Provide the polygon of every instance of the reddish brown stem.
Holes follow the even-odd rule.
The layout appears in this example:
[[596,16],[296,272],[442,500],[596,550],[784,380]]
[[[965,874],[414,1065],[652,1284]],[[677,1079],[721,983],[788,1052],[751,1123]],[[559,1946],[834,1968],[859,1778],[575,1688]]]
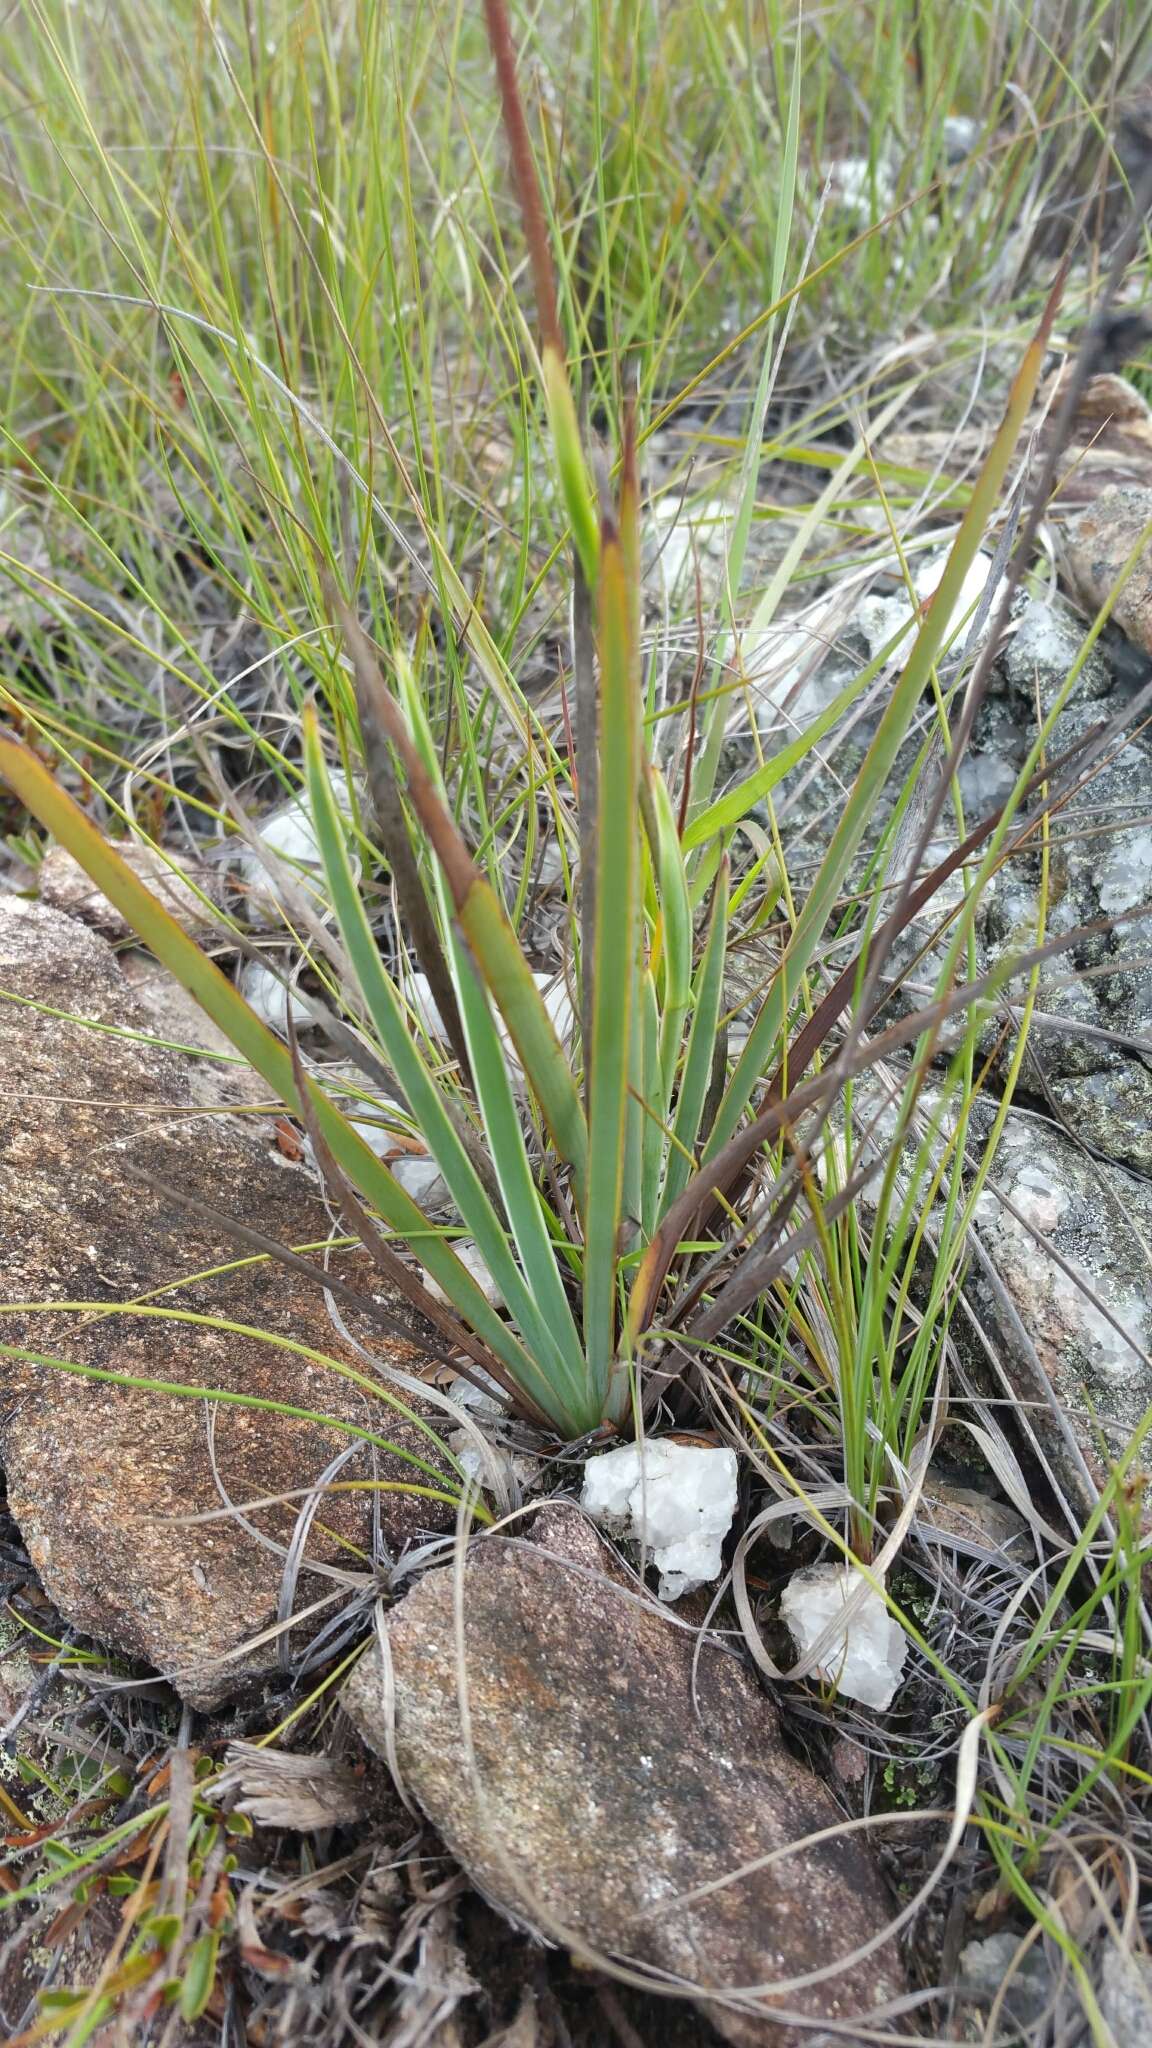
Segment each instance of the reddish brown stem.
[[516,60],[505,0],[485,0],[486,23],[501,95],[503,121],[532,271],[542,347],[553,347],[561,360],[564,354],[558,312],[554,270],[539,181],[537,177],[517,75]]

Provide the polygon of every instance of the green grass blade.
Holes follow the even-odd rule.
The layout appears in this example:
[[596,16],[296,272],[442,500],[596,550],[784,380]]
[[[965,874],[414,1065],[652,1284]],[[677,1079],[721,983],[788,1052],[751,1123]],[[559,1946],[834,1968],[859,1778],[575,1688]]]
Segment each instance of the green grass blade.
[[571,1167],[579,1201],[584,1186],[587,1166],[588,1134],[572,1071],[534,977],[493,889],[479,876],[456,908],[460,926],[511,1036],[527,1078],[560,1155]]
[[633,1021],[637,997],[637,952],[641,880],[638,811],[640,761],[639,698],[632,643],[632,603],[619,534],[606,519],[602,529],[599,597],[601,690],[599,829],[596,877],[596,923],[589,1068],[589,1142],[585,1229],[584,1334],[589,1367],[608,1398],[616,1352],[616,1280],[623,1207]]
[[109,898],[135,932],[219,1026],[241,1054],[283,1100],[294,1094],[288,1051],[256,1017],[235,986],[197,946],[29,749],[0,731],[0,775],[24,805],[84,869],[96,886]]
[[[736,510],[728,546],[724,581],[729,604],[731,633],[739,644],[735,609],[743,578],[762,465],[765,423],[779,365],[777,351],[778,315],[774,312],[765,329],[757,389],[745,434]],[[792,229],[799,146],[800,98],[803,73],[801,35],[798,23],[784,146],[779,162],[771,165],[776,212],[769,298],[773,306],[781,299]],[[724,698],[717,693],[706,719],[697,769],[699,779],[692,808],[694,813],[711,794],[719,761],[727,713]],[[722,655],[714,670],[714,680],[719,678]]]
[[644,818],[659,899],[658,964],[660,979],[659,1059],[656,1072],[650,1076],[651,1100],[662,1120],[668,1116],[673,1079],[680,1052],[683,1027],[691,996],[692,956],[692,918],[688,882],[674,811],[665,781],[658,769],[648,766],[642,791]]
[[896,637],[877,652],[867,666],[846,685],[801,733],[771,756],[763,765],[701,811],[686,827],[681,845],[685,855],[719,834],[732,830],[807,756],[836,725],[886,665],[900,640]]
[[809,965],[933,669],[961,596],[963,584],[994,514],[1013,453],[1036,392],[1058,299],[1054,295],[1015,376],[1002,422],[981,469],[937,589],[854,784],[800,916],[779,971],[734,1070],[706,1149],[708,1157],[732,1135],[779,1043],[791,1001]]
[[[513,1091],[504,1052],[488,998],[466,954],[451,931],[451,905],[443,870],[438,868],[434,879],[442,920],[449,935],[449,957],[466,1038],[480,1118],[513,1239],[530,1288],[559,1345],[569,1358],[574,1384],[580,1385],[584,1374],[582,1341],[561,1281],[554,1248],[528,1158],[520,1111]],[[402,700],[416,746],[439,797],[447,800],[424,705],[408,664],[398,664]]]
[[587,1128],[574,1076],[531,970],[496,893],[480,873],[434,781],[396,701],[386,687],[372,647],[350,607],[333,588],[329,594],[338,613],[360,687],[381,729],[386,732],[404,767],[412,806],[443,870],[459,927],[506,1025],[557,1151],[572,1170],[578,1193],[583,1188],[587,1157]]
[[[299,1115],[299,1099],[289,1050],[257,1019],[237,989],[185,933],[34,755],[15,741],[0,734],[0,774],[26,807],[76,859],[151,951],[200,1006],[290,1111]],[[527,1353],[447,1243],[428,1232],[426,1218],[372,1150],[318,1088],[309,1092],[324,1138],[340,1166],[398,1237],[415,1241],[416,1255],[476,1332],[523,1386],[534,1385],[538,1373]]]
[[595,587],[597,573],[598,535],[587,469],[581,445],[576,409],[563,357],[557,348],[546,343],[543,352],[544,389],[557,469],[574,544],[584,575],[591,587]]
[[700,1134],[700,1122],[707,1094],[723,997],[723,981],[727,947],[727,922],[730,872],[725,858],[715,885],[706,945],[696,979],[692,1017],[673,1125],[674,1144],[670,1147],[658,1213],[662,1216],[687,1184]]
[[[506,1227],[496,1212],[459,1137],[440,1092],[414,1042],[401,998],[385,971],[348,856],[344,828],[328,780],[315,714],[309,711],[305,720],[305,754],[307,781],[317,841],[338,926],[369,1014],[422,1136],[440,1168],[465,1227],[488,1266],[501,1298],[520,1328],[533,1361],[533,1375],[525,1390],[560,1422],[569,1420],[568,1400],[581,1398],[579,1347],[562,1348],[510,1251]],[[489,1038],[502,1065],[503,1056],[489,1018]],[[491,1053],[477,1038],[477,1049],[484,1057]],[[577,1427],[594,1426],[581,1418]],[[559,1287],[553,1261],[554,1287]]]
[[[760,481],[764,427],[776,375],[775,346],[778,315],[773,315],[766,326],[758,385],[746,434],[741,467],[738,504],[728,555],[726,583],[733,596],[740,589]],[[792,227],[798,161],[801,81],[803,77],[801,39],[798,27],[794,57],[784,149],[780,162],[771,167],[777,194],[777,208],[769,296],[771,303],[779,301],[784,285]]]
[[649,1239],[656,1225],[660,1185],[666,1139],[663,1109],[663,1083],[661,1069],[661,1011],[655,981],[648,971],[642,978],[636,1037],[639,1043],[641,1060],[641,1090],[639,1102],[633,1102],[633,1127],[636,1131],[640,1168],[639,1183],[639,1218],[644,1239]]
[[[400,1482],[404,1490],[425,1497],[456,1502],[459,1496],[447,1490],[446,1475],[413,1452],[358,1423],[314,1409],[235,1389],[174,1381],[98,1367],[0,1341],[0,1356],[128,1391],[146,1392],[280,1416],[321,1426],[397,1458],[422,1476],[411,1482]],[[280,1334],[211,1317],[190,1318],[177,1311],[98,1301],[26,1302],[0,1305],[0,1314],[17,1311],[22,1317],[38,1311],[56,1317],[64,1311],[87,1316],[110,1313],[167,1315],[174,1321],[195,1320],[226,1332],[230,1330],[272,1346],[285,1343]],[[321,1369],[340,1372],[339,1362],[308,1347],[290,1347],[307,1353]],[[388,1389],[369,1385],[369,1392],[387,1402]],[[394,1406],[407,1415],[402,1403],[393,1401]]]
[[[449,934],[449,957],[467,1043],[480,1119],[514,1243],[530,1289],[558,1344],[568,1357],[574,1389],[582,1387],[585,1378],[581,1338],[562,1282],[555,1251],[529,1161],[520,1112],[511,1083],[504,1048],[494,1021],[490,1002],[466,952],[452,932],[452,907],[444,872],[438,867],[434,879],[442,920]],[[401,698],[417,747],[436,792],[444,803],[447,799],[424,706],[408,664],[398,664]]]
[[[529,1162],[520,1115],[510,1081],[503,1046],[493,1020],[489,1001],[466,956],[454,947],[453,964],[482,1126],[514,1243],[539,1316],[566,1363],[571,1387],[579,1393],[584,1381],[583,1344],[561,1279],[555,1252]],[[594,1427],[599,1415],[585,1426]]]

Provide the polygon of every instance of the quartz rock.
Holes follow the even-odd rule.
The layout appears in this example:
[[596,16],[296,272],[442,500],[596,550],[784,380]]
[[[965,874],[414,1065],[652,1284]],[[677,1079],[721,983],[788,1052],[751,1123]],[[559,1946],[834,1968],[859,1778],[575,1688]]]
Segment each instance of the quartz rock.
[[737,1498],[737,1462],[732,1450],[676,1443],[667,1439],[624,1446],[587,1462],[580,1504],[595,1522],[640,1543],[660,1572],[659,1597],[670,1602],[718,1577],[722,1568],[722,1547],[735,1513]]
[[814,1669],[843,1695],[884,1712],[890,1706],[900,1684],[907,1653],[907,1639],[878,1592],[864,1582],[850,1565],[818,1564],[796,1573],[783,1592],[780,1612],[803,1655],[843,1613],[850,1595],[860,1589],[856,1607],[842,1621]]

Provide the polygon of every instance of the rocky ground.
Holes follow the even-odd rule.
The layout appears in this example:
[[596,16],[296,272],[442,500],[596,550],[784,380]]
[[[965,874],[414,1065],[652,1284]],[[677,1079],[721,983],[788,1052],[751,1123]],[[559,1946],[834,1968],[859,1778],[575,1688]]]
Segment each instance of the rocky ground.
[[[512,1473],[509,1525],[459,1551],[438,1428],[454,1376],[434,1333],[353,1254],[324,1251],[332,1219],[305,1146],[60,853],[56,853],[0,894],[0,1182],[7,1296],[0,1367],[0,1456],[7,1487],[0,1719],[8,1842],[26,1849],[31,1894],[0,1951],[0,2030],[31,2040],[38,1992],[57,1987],[86,2039],[435,2043],[481,2048],[725,2039],[770,2048],[899,2036],[942,1955],[954,1969],[943,2038],[1017,2038],[1071,1995],[1041,1944],[1022,1949],[1003,1899],[968,1921],[962,1887],[947,1924],[897,1938],[946,1834],[904,1820],[902,1791],[921,1767],[937,1807],[953,1796],[930,1762],[941,1703],[914,1669],[885,1748],[870,1710],[836,1726],[810,1683],[772,1695],[705,1594],[662,1606],[632,1552],[604,1543],[579,1512],[579,1466],[542,1460]],[[1116,722],[1103,765],[1059,807],[1046,848],[1026,848],[1001,871],[980,909],[979,968],[1034,933],[1044,864],[1051,934],[1088,931],[1041,970],[1027,1054],[980,1207],[955,1335],[957,1372],[1007,1419],[998,1463],[951,1437],[937,1459],[910,1537],[943,1565],[958,1612],[995,1573],[1027,1575],[1030,1507],[1073,1534],[1152,1397],[1152,745],[1142,693],[1152,672],[1152,549],[1146,548],[1049,741],[1053,758],[1105,721]],[[1018,606],[959,778],[972,817],[1006,794],[1080,652],[1084,620],[1152,520],[1152,490],[1135,470],[1066,512],[1058,577]],[[777,669],[756,700],[765,735],[833,699],[883,625],[849,592],[821,660]],[[169,1976],[212,1968],[202,2011],[162,2022],[120,1971],[124,1898],[181,1928]],[[785,842],[801,867],[875,727],[867,715],[825,742],[822,765],[784,785],[779,811]],[[1098,2006],[1118,2048],[1143,2039],[1152,2004],[1146,1964],[1117,1947],[1101,1963]],[[986,1041],[985,1129],[1007,1074],[1021,1009],[1013,989]],[[63,1900],[61,1871],[95,1813],[121,1832]],[[257,1256],[263,1238],[322,1262],[329,1284]],[[175,889],[172,909],[195,925],[199,899]],[[908,972],[930,982],[932,948]]]

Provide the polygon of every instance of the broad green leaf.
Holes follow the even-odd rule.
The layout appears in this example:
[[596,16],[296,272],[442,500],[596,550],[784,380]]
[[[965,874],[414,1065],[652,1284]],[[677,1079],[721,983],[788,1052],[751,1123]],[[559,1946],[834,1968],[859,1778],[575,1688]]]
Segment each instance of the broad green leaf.
[[644,1238],[648,1240],[656,1224],[665,1143],[663,1078],[661,1071],[661,1021],[660,1007],[654,977],[649,971],[643,975],[640,991],[638,1038],[640,1042],[642,1062],[642,1094],[639,1103],[632,1105],[638,1113],[638,1132],[640,1167],[640,1221]]
[[67,2048],[84,2048],[114,2011],[115,1999],[110,1993],[95,1994],[91,1991],[78,1990],[73,1992],[40,1992],[37,1997],[43,2016],[42,2022],[33,2030],[32,2038],[46,2038],[51,2034],[59,2035],[59,2029],[66,2024],[72,2014],[76,2015],[67,2038]]
[[674,1073],[679,1056],[684,1022],[690,1001],[692,966],[692,920],[687,875],[673,807],[664,778],[656,768],[648,765],[642,789],[646,799],[643,812],[657,884],[659,911],[659,948],[660,1016],[658,1073],[650,1077],[651,1100],[662,1120],[668,1115]]
[[[462,1017],[481,1123],[515,1246],[533,1295],[556,1340],[568,1358],[574,1385],[581,1385],[584,1378],[583,1345],[562,1284],[555,1251],[528,1158],[520,1110],[512,1088],[503,1047],[488,998],[467,955],[452,931],[452,909],[444,871],[437,865],[434,879],[442,920],[449,933],[449,962]],[[403,701],[412,729],[413,737],[438,797],[446,803],[446,793],[424,708],[409,671],[403,677]]]
[[512,1235],[536,1309],[552,1341],[565,1358],[570,1382],[578,1399],[583,1399],[585,1374],[583,1343],[561,1280],[554,1247],[526,1149],[521,1113],[511,1085],[504,1050],[487,997],[461,947],[452,945],[451,962],[460,1001],[481,1124]]
[[190,1946],[184,1956],[179,1998],[179,2012],[185,2021],[190,2022],[200,2018],[206,2009],[214,1987],[220,1947],[220,1934],[218,1929],[210,1929],[197,1938]]
[[527,1079],[561,1158],[572,1167],[577,1196],[581,1200],[587,1166],[588,1133],[573,1074],[531,969],[492,887],[478,875],[456,907],[458,923],[513,1041]]

